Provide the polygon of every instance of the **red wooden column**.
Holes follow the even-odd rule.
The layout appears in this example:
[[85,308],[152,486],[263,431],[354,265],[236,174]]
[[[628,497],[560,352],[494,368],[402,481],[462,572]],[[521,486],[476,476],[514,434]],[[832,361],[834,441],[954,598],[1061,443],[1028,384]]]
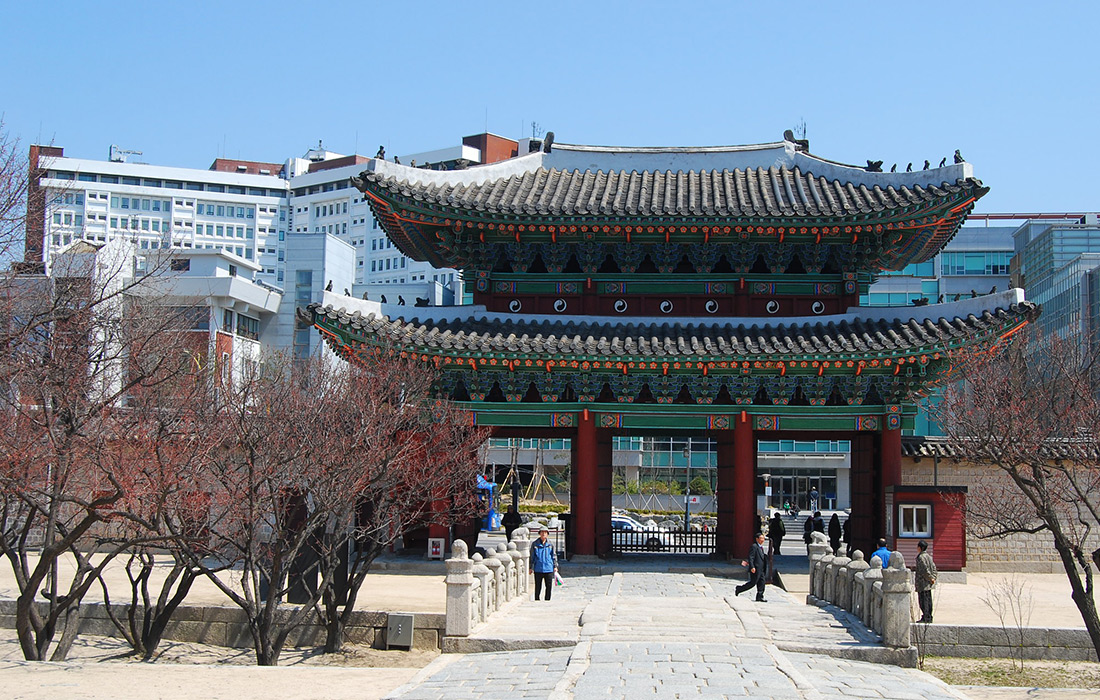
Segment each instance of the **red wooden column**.
[[613,470],[612,466],[613,450],[613,439],[612,430],[601,428],[596,430],[597,456],[597,482],[598,486],[595,511],[595,532],[596,554],[602,557],[610,553],[612,549],[612,520]]
[[758,522],[755,510],[754,484],[756,448],[750,416],[743,415],[736,418],[734,433],[734,528],[733,532],[734,550],[737,556],[746,557],[753,542],[753,535],[758,526]]
[[574,555],[596,555],[596,518],[598,487],[598,456],[597,433],[593,415],[586,409],[578,415],[578,424],[575,437],[572,441],[572,491],[571,500],[572,520],[571,525],[574,535]]
[[717,490],[716,494],[717,508],[716,551],[728,559],[735,557],[735,527],[734,523],[735,501],[735,460],[734,431],[726,430],[717,433]]
[[884,534],[890,542],[893,548],[896,535],[896,525],[894,518],[893,492],[901,483],[901,427],[892,429],[884,428],[881,437],[881,502],[883,506],[883,514]]
[[854,549],[859,549],[868,557],[875,548],[874,544],[878,538],[883,536],[881,521],[881,498],[876,488],[878,481],[876,471],[876,454],[874,448],[874,435],[869,432],[857,432],[851,435],[851,448],[850,481],[852,510],[849,516],[851,543]]

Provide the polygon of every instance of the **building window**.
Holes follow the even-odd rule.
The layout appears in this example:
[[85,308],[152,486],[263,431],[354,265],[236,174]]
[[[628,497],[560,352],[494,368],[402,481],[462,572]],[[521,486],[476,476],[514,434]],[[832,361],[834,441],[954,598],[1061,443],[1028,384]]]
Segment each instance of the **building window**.
[[171,306],[167,308],[168,313],[178,321],[178,326],[183,329],[208,331],[210,322],[209,307],[203,306]]
[[899,504],[899,537],[915,538],[919,537],[928,538],[932,536],[932,504]]
[[258,319],[251,318],[238,313],[237,318],[236,334],[239,336],[249,338],[254,340],[258,340],[260,323]]

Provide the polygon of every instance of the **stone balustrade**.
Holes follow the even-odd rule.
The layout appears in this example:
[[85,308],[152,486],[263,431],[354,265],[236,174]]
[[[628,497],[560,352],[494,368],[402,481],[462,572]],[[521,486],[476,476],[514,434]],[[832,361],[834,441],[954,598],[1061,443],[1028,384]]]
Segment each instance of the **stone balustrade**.
[[451,556],[446,562],[447,601],[445,635],[451,637],[465,637],[513,598],[527,595],[529,588],[528,559],[530,546],[529,531],[523,527],[515,529],[508,545],[501,544],[486,556],[476,553],[469,557],[467,545],[461,539],[452,543]]
[[912,586],[902,553],[892,552],[887,568],[882,568],[879,557],[873,557],[868,565],[861,551],[854,551],[851,558],[832,555],[825,534],[814,532],[809,549],[809,570],[810,590],[807,602],[811,604],[832,604],[850,612],[881,637],[884,645],[895,648],[909,648],[911,644],[911,602]]

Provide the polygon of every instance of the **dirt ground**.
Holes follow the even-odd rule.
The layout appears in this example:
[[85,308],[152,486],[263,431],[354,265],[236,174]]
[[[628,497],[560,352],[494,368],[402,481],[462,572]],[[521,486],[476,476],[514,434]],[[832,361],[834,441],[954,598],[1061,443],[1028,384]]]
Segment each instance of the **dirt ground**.
[[[187,688],[189,697],[269,700],[273,697],[290,700],[303,700],[323,697],[330,700],[378,700],[409,680],[439,654],[436,650],[385,651],[352,645],[342,654],[321,654],[319,649],[287,649],[283,654],[278,668],[256,668],[252,651],[166,641],[152,664],[128,656],[128,648],[118,639],[83,635],[77,639],[66,663],[24,663],[14,631],[0,628],[0,685],[4,697],[14,700],[112,700],[181,697],[180,688]],[[125,673],[119,673],[121,665],[126,667]]]
[[1018,664],[1015,669],[1009,659],[973,659],[938,657],[926,657],[923,670],[952,685],[964,685],[1033,688],[1061,688],[1100,689],[1100,664],[1089,662],[1050,661],[1025,661],[1021,670]]

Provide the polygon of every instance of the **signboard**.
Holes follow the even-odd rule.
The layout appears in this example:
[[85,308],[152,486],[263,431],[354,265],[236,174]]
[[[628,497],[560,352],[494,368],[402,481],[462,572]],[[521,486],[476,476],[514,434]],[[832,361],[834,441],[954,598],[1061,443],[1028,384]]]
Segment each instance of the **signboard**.
[[696,495],[692,495],[688,497],[688,502],[691,504],[699,504],[701,501],[701,497]]
[[444,557],[445,538],[428,538],[428,559],[431,560],[436,559],[441,561]]

